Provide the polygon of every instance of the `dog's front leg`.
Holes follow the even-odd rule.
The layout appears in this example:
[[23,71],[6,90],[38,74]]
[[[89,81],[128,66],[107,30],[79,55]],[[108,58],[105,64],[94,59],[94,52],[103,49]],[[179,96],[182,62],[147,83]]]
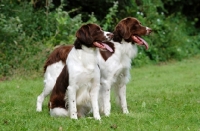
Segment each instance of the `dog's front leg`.
[[103,112],[105,116],[109,116],[110,114],[111,107],[110,100],[110,87],[111,89],[110,84],[111,83],[107,83],[109,82],[105,80],[103,82],[102,80],[101,86],[101,90],[102,92],[101,93],[103,101]]
[[68,90],[67,93],[68,97],[69,109],[70,118],[75,119],[77,119],[77,114],[76,99],[76,88],[72,86],[68,86],[67,89]]
[[93,114],[94,119],[98,120],[102,119],[100,117],[99,111],[98,100],[98,96],[99,92],[100,84],[93,84],[92,89],[90,91],[90,97],[92,106]]
[[118,94],[120,102],[121,108],[123,113],[125,114],[129,113],[127,106],[126,95],[126,85],[122,85],[124,86],[118,88]]

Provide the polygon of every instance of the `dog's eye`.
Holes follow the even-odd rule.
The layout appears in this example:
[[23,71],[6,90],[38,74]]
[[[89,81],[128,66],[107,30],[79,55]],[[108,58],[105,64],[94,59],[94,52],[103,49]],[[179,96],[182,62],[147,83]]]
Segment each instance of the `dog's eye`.
[[138,24],[137,24],[131,27],[133,28],[131,29],[136,30],[138,28]]
[[96,32],[103,32],[103,30],[101,29]]
[[134,25],[136,26],[136,28],[140,28],[141,26],[140,22],[139,24]]

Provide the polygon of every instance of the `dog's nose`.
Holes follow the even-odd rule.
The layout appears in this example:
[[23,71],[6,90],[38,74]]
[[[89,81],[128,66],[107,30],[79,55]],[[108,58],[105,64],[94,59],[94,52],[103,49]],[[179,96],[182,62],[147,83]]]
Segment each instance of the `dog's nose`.
[[149,27],[148,32],[151,33],[152,31],[151,27],[150,29]]
[[148,34],[150,34],[152,31],[152,29],[148,27],[146,27],[147,33]]
[[111,40],[113,38],[114,34],[112,33],[108,33],[107,35]]

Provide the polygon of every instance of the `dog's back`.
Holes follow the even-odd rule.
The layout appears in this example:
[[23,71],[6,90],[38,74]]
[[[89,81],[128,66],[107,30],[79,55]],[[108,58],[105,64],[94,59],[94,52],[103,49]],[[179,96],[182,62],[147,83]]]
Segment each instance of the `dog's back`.
[[46,61],[44,65],[44,72],[46,72],[47,67],[51,65],[60,61],[62,61],[64,64],[66,61],[66,59],[69,53],[73,47],[73,45],[64,45],[56,47],[53,51],[49,56]]

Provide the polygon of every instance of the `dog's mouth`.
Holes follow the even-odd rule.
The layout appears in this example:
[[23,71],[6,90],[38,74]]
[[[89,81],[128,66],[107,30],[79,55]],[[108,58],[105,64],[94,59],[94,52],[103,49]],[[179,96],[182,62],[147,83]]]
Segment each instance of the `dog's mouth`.
[[110,46],[105,43],[101,42],[93,42],[93,44],[97,47],[101,49],[105,49],[111,52],[113,52],[113,50]]
[[139,45],[144,45],[147,50],[149,47],[148,43],[143,39],[137,35],[133,35],[131,36],[133,40],[133,41]]

